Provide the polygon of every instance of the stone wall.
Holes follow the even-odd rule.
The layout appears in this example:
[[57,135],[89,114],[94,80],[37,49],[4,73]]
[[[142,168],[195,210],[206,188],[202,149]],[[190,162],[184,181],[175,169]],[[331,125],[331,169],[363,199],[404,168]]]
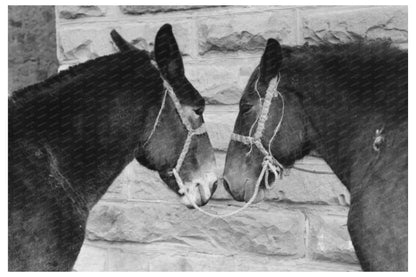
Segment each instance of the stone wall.
[[9,94],[13,91],[35,83],[39,82],[56,73],[58,68],[58,62],[56,54],[56,39],[55,16],[55,10],[54,6],[8,6],[8,84],[9,82],[8,90]]
[[[92,210],[87,227],[87,236],[75,267],[79,271],[90,270],[127,271],[200,270],[223,271],[244,270],[256,271],[271,270],[305,271],[320,270],[360,270],[346,227],[349,198],[348,192],[334,175],[315,175],[294,171],[275,186],[267,195],[268,201],[254,205],[242,213],[228,219],[212,219],[183,207],[155,174],[133,161],[117,179],[104,197]],[[183,55],[187,77],[207,100],[208,105],[204,116],[216,153],[219,174],[221,174],[227,145],[238,109],[237,103],[250,74],[258,63],[268,38],[277,38],[282,44],[294,45],[327,41],[334,43],[356,40],[359,36],[368,38],[389,37],[397,46],[407,48],[407,6],[235,6],[231,7],[175,6],[57,6],[56,11],[58,57],[61,69],[103,55],[115,52],[116,48],[108,35],[114,27],[121,35],[139,48],[152,50],[155,33],[165,23],[170,23]],[[220,186],[211,202],[206,206],[207,210],[222,212],[230,211],[240,206]],[[330,170],[321,159],[308,157],[297,164],[308,169]]]

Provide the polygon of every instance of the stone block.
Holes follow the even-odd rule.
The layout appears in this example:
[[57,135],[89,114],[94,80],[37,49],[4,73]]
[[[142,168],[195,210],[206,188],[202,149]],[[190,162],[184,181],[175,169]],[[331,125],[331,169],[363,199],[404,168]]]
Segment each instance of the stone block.
[[76,271],[104,271],[108,270],[107,252],[106,248],[99,247],[92,244],[86,243],[84,242],[73,269]]
[[282,9],[271,11],[253,11],[249,13],[239,14],[229,14],[222,16],[215,16],[198,20],[199,53],[202,55],[209,53],[242,51],[247,52],[260,52],[264,50],[268,38],[275,38],[284,44],[291,45],[296,44],[297,34],[296,10],[292,9]]
[[396,44],[407,43],[408,39],[408,23],[407,25],[408,12],[406,6],[383,6],[374,7],[356,6],[351,8],[343,7],[334,7],[306,8],[301,11],[303,35],[304,40],[312,44],[318,44],[323,42],[338,43],[355,41],[361,37],[372,39],[379,38],[390,38]]
[[58,14],[60,19],[72,20],[81,18],[90,17],[100,17],[105,16],[106,12],[106,6],[56,6],[57,12]]
[[230,140],[235,121],[237,117],[239,109],[237,105],[207,105],[203,116],[206,123],[208,132],[211,142],[213,146],[216,150],[226,151]]
[[137,5],[135,6],[131,6],[125,5],[127,6],[120,6],[120,9],[123,14],[132,15],[152,14],[159,13],[163,13],[179,11],[194,10],[212,8],[210,7],[215,7],[217,6],[212,6],[190,5],[156,5],[149,5],[141,6]]
[[[179,249],[165,245],[160,245],[156,248],[153,246],[145,245],[129,244],[128,246],[124,245],[119,248],[115,248],[109,249],[109,271],[218,271],[284,271],[359,271],[360,267],[356,264],[344,264],[321,261],[313,261],[302,259],[289,260],[274,256],[262,255],[227,255],[202,253],[189,251],[189,249]],[[112,246],[118,246],[117,242]]]
[[[304,242],[304,233],[305,229],[304,216],[301,212],[263,204],[253,206],[230,218],[218,219],[205,216],[197,211],[188,209],[182,205],[176,204],[145,202],[122,204],[100,202],[91,211],[87,226],[87,238],[92,241],[99,240],[117,242],[131,242],[157,245],[166,244],[189,247],[194,251],[202,253],[232,254],[251,253],[284,257],[298,258],[305,255]],[[236,209],[236,205],[232,207],[223,202],[211,201],[211,205],[205,207],[212,212],[226,213]]]
[[227,105],[239,103],[240,98],[252,72],[259,63],[260,62],[261,54],[255,55],[240,57],[225,57],[217,59],[208,59],[203,62],[185,62],[185,73],[188,79],[206,100],[206,104],[223,104]]
[[[118,49],[111,39],[110,34],[111,30],[116,29],[122,37],[139,49],[149,51],[153,51],[155,37],[157,32],[164,23],[156,22],[121,23],[103,22],[97,22],[93,24],[81,24],[73,26],[67,25],[58,29],[58,57],[61,63],[75,63],[84,62],[97,57],[114,53],[118,51]],[[181,53],[186,56],[191,55],[195,52],[197,41],[189,38],[194,37],[193,33],[193,23],[188,21],[176,21],[171,23],[173,27],[173,32],[177,41]]]
[[358,262],[349,234],[347,228],[347,210],[345,210],[345,214],[342,216],[325,213],[314,213],[308,212],[307,215],[309,228],[308,235],[308,256],[317,260],[325,260],[335,262],[350,263],[357,264]]
[[128,187],[129,195],[129,199],[136,200],[160,200],[169,201],[175,203],[179,203],[179,197],[171,190],[168,187],[160,178],[157,172],[148,169],[139,164],[135,159],[124,169],[121,175],[124,185]]

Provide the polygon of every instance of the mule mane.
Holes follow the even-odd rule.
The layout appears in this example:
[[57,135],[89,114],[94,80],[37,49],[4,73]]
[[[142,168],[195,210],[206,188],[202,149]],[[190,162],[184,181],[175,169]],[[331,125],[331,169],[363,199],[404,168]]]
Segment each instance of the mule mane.
[[[15,91],[9,97],[9,105],[21,107],[22,105],[26,105],[34,101],[39,98],[57,96],[61,93],[60,88],[76,83],[78,78],[94,78],[93,73],[99,71],[100,76],[109,80],[113,80],[117,81],[117,76],[113,76],[114,71],[114,67],[121,69],[118,71],[120,75],[127,71],[127,68],[131,69],[136,68],[147,69],[148,72],[157,70],[151,65],[148,52],[140,50],[131,50],[133,51],[122,52],[100,57],[71,67],[58,73],[55,75],[43,81]],[[74,89],[71,93],[77,93]],[[113,68],[113,70],[108,69]]]

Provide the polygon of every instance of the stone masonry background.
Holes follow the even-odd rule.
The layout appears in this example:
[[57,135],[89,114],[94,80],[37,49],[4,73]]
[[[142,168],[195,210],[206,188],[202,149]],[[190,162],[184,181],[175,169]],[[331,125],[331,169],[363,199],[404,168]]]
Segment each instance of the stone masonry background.
[[[293,171],[267,193],[267,201],[254,205],[239,215],[226,219],[212,219],[184,207],[178,201],[175,194],[167,189],[156,174],[133,161],[116,180],[104,197],[92,210],[87,226],[86,238],[75,267],[76,271],[221,271],[328,271],[360,270],[346,227],[349,193],[334,175],[315,175]],[[113,28],[138,48],[152,50],[154,38],[158,29],[165,23],[171,24],[184,59],[185,71],[188,78],[204,97],[208,104],[204,116],[216,154],[219,176],[223,170],[225,153],[238,109],[237,103],[250,74],[258,63],[268,38],[275,38],[285,45],[315,44],[324,41],[335,43],[354,41],[360,36],[368,38],[390,38],[397,47],[408,48],[407,6],[230,6],[226,7],[204,6],[56,6],[56,47],[60,70],[96,57],[116,52],[117,48],[111,41],[110,32]],[[241,207],[220,186],[206,209],[226,212]],[[307,157],[297,164],[308,169],[330,170],[326,163],[315,157]],[[19,71],[9,69],[9,82],[20,83]],[[35,47],[34,51],[54,46],[55,40],[51,38],[47,45]],[[15,28],[10,20],[12,14],[9,9],[9,30]],[[12,48],[9,32],[9,52],[17,51]],[[29,75],[39,75],[34,68]],[[41,57],[42,62],[51,57]],[[32,77],[29,82],[40,80]]]

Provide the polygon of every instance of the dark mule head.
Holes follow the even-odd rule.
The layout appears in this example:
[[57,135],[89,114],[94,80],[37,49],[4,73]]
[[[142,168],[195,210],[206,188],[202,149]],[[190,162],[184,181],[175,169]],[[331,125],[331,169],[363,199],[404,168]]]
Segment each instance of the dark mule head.
[[[183,151],[187,137],[189,133],[184,124],[183,119],[188,122],[193,130],[201,127],[204,123],[203,114],[205,106],[205,101],[199,93],[186,78],[182,58],[176,41],[172,32],[172,27],[166,23],[158,32],[156,36],[154,54],[161,78],[158,79],[160,91],[156,91],[159,105],[148,107],[148,114],[145,120],[145,127],[142,131],[144,135],[143,139],[136,150],[136,159],[143,165],[158,172],[163,181],[174,191],[180,195],[183,203],[188,207],[193,207],[181,191],[175,178],[172,174],[172,170],[176,165]],[[179,175],[187,189],[189,195],[198,206],[206,204],[215,191],[217,178],[215,173],[216,165],[213,149],[207,133],[192,136],[189,147],[179,171]],[[120,51],[134,51],[134,47],[125,41],[117,32],[113,31],[111,35]],[[183,118],[181,118],[173,100],[169,95],[165,95],[166,89],[163,85],[163,79],[168,83],[179,101]]]
[[[273,98],[270,106],[261,141],[265,149],[269,150],[269,143],[279,122],[283,116],[280,128],[274,137],[270,145],[270,151],[274,158],[285,167],[291,166],[295,161],[310,150],[311,127],[302,108],[301,98],[294,93],[280,91],[280,96]],[[269,39],[260,63],[251,76],[240,101],[239,113],[235,123],[234,133],[245,136],[253,136],[256,130],[259,116],[262,108],[262,104],[271,80],[277,77],[280,79],[279,71],[284,61],[281,46],[275,39]],[[253,195],[256,183],[262,169],[262,165],[265,155],[254,144],[250,146],[237,141],[231,140],[228,149],[224,172],[224,184],[229,193],[238,201],[248,201]],[[260,186],[259,194],[255,201],[261,201],[264,196],[265,180],[263,179]],[[269,174],[269,183],[274,182],[274,174]]]

